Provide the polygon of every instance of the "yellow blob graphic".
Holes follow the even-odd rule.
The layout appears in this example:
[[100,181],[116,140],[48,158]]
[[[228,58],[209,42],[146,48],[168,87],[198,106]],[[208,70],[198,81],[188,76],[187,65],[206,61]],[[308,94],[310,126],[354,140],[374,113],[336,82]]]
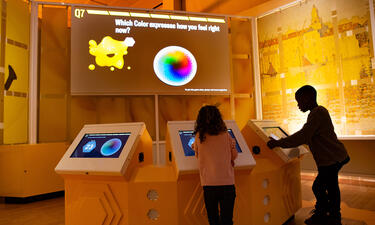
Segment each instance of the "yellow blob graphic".
[[90,70],[94,70],[95,69],[95,65],[94,64],[90,64],[89,67]]
[[[102,40],[98,45],[95,40],[89,40],[89,53],[96,57],[95,61],[97,65],[103,67],[105,66],[110,67],[111,71],[114,71],[114,66],[118,69],[122,69],[124,65],[124,61],[123,56],[128,54],[127,48],[130,47],[134,44],[134,40],[130,37],[131,41],[124,40],[126,41],[121,41],[115,40],[109,36],[105,36]],[[91,69],[90,66],[90,64],[89,69]]]
[[129,66],[126,68],[129,70],[132,68]]
[[110,66],[110,70],[113,71],[116,69],[112,66],[111,68]]

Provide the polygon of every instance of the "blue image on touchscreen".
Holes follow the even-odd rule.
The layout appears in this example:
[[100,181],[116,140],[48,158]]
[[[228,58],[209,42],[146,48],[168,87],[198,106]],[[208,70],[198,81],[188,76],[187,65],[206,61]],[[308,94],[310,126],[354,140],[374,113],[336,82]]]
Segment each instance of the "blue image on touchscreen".
[[192,148],[192,144],[193,144],[195,140],[194,131],[188,130],[186,131],[179,131],[180,138],[182,143],[182,146],[184,151],[184,155],[187,156],[194,156],[195,154],[194,150]]
[[[194,150],[192,148],[192,144],[193,144],[195,140],[194,131],[190,130],[186,130],[184,131],[179,131],[179,134],[181,141],[185,157],[186,156],[194,156],[195,154]],[[234,134],[233,133],[232,129],[228,129],[228,133],[232,136],[231,137],[235,139],[236,143],[236,148],[237,152],[241,153],[242,151],[240,147]]]
[[70,157],[73,158],[118,158],[130,135],[130,131],[125,133],[105,133],[85,134],[79,143]]
[[234,134],[232,130],[233,129],[228,129],[228,132],[232,138],[234,138],[236,142],[236,149],[238,153],[242,153],[242,151]]

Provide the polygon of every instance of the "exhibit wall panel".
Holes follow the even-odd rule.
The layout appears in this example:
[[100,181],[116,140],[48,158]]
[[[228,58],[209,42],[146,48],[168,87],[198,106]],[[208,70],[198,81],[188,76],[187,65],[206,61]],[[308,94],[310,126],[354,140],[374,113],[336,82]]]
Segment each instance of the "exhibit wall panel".
[[145,122],[148,131],[153,140],[155,140],[155,116],[154,96],[71,96],[70,108],[69,135],[68,141],[72,141],[85,124],[123,123],[128,122]]
[[98,118],[96,110],[96,105],[97,105],[96,101],[97,99],[95,97],[91,96],[75,96],[71,98],[70,107],[70,109],[71,117],[69,122],[70,126],[69,138],[68,141],[73,141],[75,137],[83,127],[86,124],[96,124],[97,118]]
[[5,55],[5,80],[9,82],[4,93],[4,144],[9,144],[26,143],[28,138],[28,89],[29,81],[28,77],[29,69],[29,27],[30,15],[27,2],[19,0],[12,1],[7,1],[4,5],[6,8],[6,32]]
[[254,89],[254,85],[252,59],[252,53],[251,36],[252,38],[251,29],[251,21],[248,19],[240,19],[232,18],[230,21],[230,30],[232,55],[233,79],[234,93],[253,93]]
[[371,65],[372,51],[370,44],[370,27],[369,4],[368,0],[353,1],[349,0],[313,0],[305,1],[277,12],[258,18],[258,26],[260,73],[262,86],[263,118],[276,120],[284,125],[291,132],[297,131],[305,121],[306,116],[299,112],[294,99],[294,94],[298,88],[306,84],[314,86],[318,92],[318,104],[325,106],[330,111],[335,128],[338,135],[375,135],[375,84]]
[[135,122],[144,122],[146,125],[148,131],[153,140],[155,140],[155,115],[154,96],[110,96],[106,97],[97,97],[97,110],[98,116],[97,123],[112,123]]
[[175,121],[196,120],[199,110],[202,106],[207,105],[214,105],[218,106],[224,120],[228,120],[231,119],[231,113],[230,100],[229,96],[159,96],[159,121],[160,139],[165,140],[167,121]]
[[41,20],[40,33],[40,64],[39,87],[39,117],[38,122],[39,126],[38,139],[39,142],[55,142],[66,141],[68,132],[67,127],[68,110],[69,74],[69,31],[67,27],[67,7],[52,7],[44,6],[42,10],[43,14],[43,19]]
[[252,95],[250,98],[246,97],[242,98],[235,98],[235,112],[236,112],[235,116],[235,120],[240,130],[245,126],[249,120],[249,116],[250,114],[250,119],[255,119],[255,110],[254,99]]

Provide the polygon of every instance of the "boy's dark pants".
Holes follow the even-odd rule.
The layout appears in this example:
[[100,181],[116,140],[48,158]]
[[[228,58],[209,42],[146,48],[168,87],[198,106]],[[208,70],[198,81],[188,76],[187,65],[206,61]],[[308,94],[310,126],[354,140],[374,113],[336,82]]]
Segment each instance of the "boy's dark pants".
[[[236,195],[235,190],[235,185],[226,185],[224,186],[203,186],[205,206],[206,206],[207,214],[210,225],[233,225],[233,211],[235,200]],[[220,206],[220,216],[219,213],[218,206]]]
[[328,212],[330,215],[337,218],[341,218],[340,207],[341,200],[340,196],[340,192],[338,180],[338,174],[343,165],[344,165],[349,161],[349,157],[342,162],[339,162],[335,164],[327,166],[322,166],[318,167],[318,174],[313,184],[312,189],[316,198],[316,203],[315,208],[317,213],[324,214]]

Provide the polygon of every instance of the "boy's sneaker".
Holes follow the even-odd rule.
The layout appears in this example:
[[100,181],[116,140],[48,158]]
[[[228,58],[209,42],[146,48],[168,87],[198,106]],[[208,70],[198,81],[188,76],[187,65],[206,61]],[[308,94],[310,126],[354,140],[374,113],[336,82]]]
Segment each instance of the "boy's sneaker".
[[319,213],[315,210],[314,210],[310,213],[312,213],[312,216],[308,218],[304,221],[305,224],[310,225],[326,225],[327,221],[328,223],[328,218],[327,214],[323,213]]

